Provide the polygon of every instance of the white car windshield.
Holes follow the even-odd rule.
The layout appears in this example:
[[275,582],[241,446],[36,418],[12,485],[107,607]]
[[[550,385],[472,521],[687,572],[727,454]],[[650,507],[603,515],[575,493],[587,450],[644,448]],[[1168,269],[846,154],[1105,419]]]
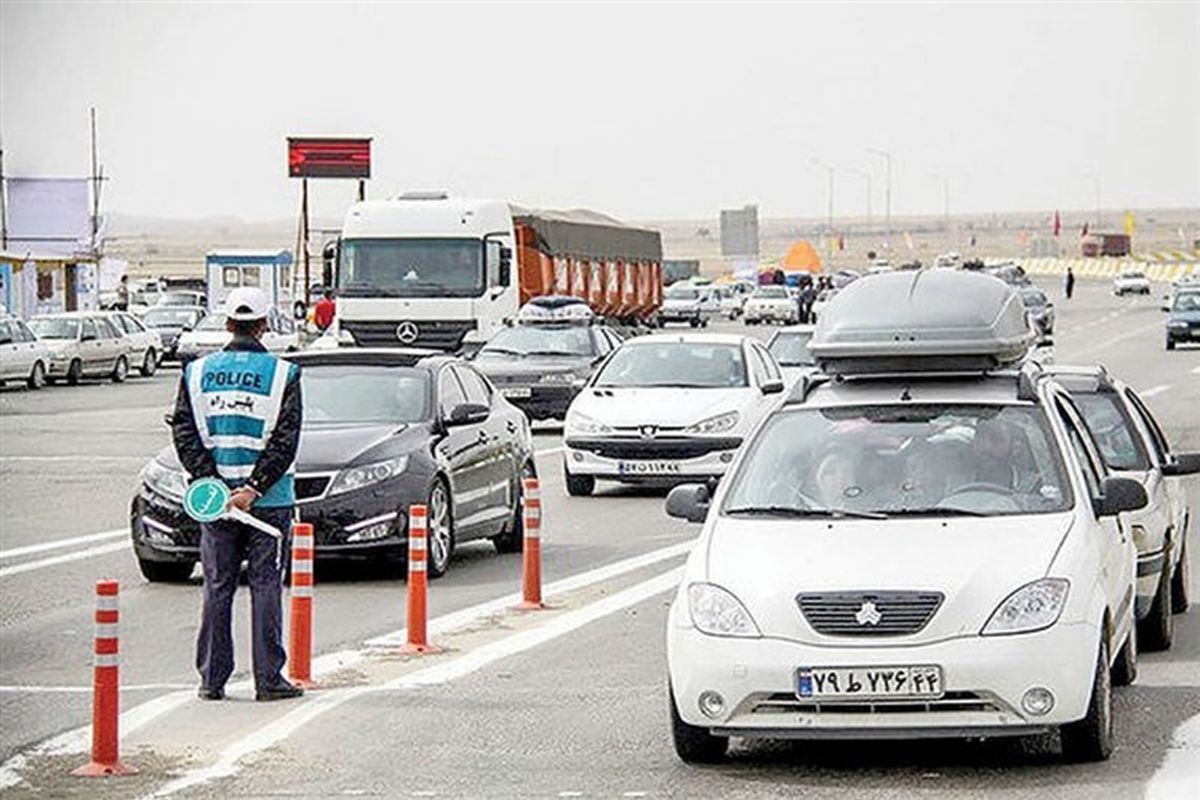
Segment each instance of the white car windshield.
[[1178,294],[1175,299],[1172,310],[1176,312],[1189,312],[1200,311],[1200,293],[1192,292]]
[[146,311],[141,320],[148,326],[153,328],[164,327],[182,327],[190,324],[194,324],[201,314],[197,311],[185,308],[157,308]]
[[429,394],[427,374],[423,370],[376,366],[331,366],[306,366],[301,372],[303,426],[380,424],[397,425],[422,421],[429,416]]
[[570,356],[590,356],[595,354],[595,348],[588,328],[581,326],[552,327],[546,326],[516,326],[501,330],[480,350],[481,354],[493,353],[523,355]]
[[610,359],[599,374],[595,383],[595,387],[653,387],[720,388],[743,387],[748,385],[741,345],[681,341],[629,344],[621,347]]
[[939,405],[874,406],[786,411],[775,416],[760,431],[732,483],[723,508],[725,513],[797,515],[848,514],[982,516],[1059,512],[1070,509],[1072,494],[1061,460],[1041,411],[1033,406]]
[[35,318],[30,321],[29,326],[40,339],[55,340],[73,340],[79,337],[79,320],[70,318]]
[[198,331],[226,331],[226,320],[223,314],[213,314],[205,317],[195,329]]
[[665,291],[664,296],[666,299],[679,300],[694,300],[699,298],[699,293],[697,289],[690,286],[684,286],[676,285],[670,287]]
[[158,296],[157,301],[157,305],[162,306],[197,306],[203,302],[202,298],[198,295],[190,292],[168,292]]
[[768,349],[781,366],[812,366],[815,362],[807,347],[812,336],[812,332],[796,332],[794,333],[780,333],[770,343]]
[[763,287],[755,291],[753,298],[774,299],[788,298],[787,290],[780,286],[770,286],[768,287]]

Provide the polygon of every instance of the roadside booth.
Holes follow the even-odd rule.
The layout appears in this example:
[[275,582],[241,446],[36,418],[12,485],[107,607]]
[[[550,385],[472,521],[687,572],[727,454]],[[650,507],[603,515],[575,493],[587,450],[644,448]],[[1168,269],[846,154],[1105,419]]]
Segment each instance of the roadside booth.
[[97,267],[93,259],[58,255],[21,254],[10,252],[0,252],[0,304],[5,312],[26,319],[39,314],[95,309],[97,305]]
[[291,252],[285,249],[276,251],[256,250],[213,250],[206,255],[205,279],[207,310],[211,313],[223,306],[231,290],[241,287],[252,287],[262,289],[271,305],[277,308],[287,301],[285,291],[290,285],[293,260]]

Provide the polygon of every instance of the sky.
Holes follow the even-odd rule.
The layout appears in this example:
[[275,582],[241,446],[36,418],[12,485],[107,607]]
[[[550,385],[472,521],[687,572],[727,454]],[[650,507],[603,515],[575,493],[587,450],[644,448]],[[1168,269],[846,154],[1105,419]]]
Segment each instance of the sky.
[[[225,216],[267,221],[296,215],[299,184],[285,175],[287,135],[373,136],[373,198],[413,189],[440,189],[543,207],[588,207],[633,220],[711,219],[722,209],[756,202],[765,217],[823,217],[828,204],[828,175],[814,160],[833,166],[835,215],[863,215],[870,173],[874,214],[884,210],[884,160],[866,148],[891,152],[893,214],[941,214],[946,176],[952,213],[1092,209],[1098,180],[1104,208],[1200,207],[1200,3],[707,4],[693,3],[526,4],[27,2],[0,0],[0,125],[5,175],[68,176],[88,173],[88,107],[97,107],[105,211],[170,218]],[[354,197],[350,181],[313,182],[313,212],[338,218]]]

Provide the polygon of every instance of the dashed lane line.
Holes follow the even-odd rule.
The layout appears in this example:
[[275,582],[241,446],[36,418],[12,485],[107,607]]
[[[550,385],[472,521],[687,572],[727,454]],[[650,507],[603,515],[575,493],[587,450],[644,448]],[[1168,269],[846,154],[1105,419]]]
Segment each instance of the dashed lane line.
[[129,534],[128,529],[116,529],[108,531],[46,542],[0,551],[0,560],[15,558],[53,550],[89,544]]
[[39,560],[17,564],[0,569],[0,578],[6,577],[71,562],[82,560],[123,550],[127,550],[130,546],[129,541],[120,541]]

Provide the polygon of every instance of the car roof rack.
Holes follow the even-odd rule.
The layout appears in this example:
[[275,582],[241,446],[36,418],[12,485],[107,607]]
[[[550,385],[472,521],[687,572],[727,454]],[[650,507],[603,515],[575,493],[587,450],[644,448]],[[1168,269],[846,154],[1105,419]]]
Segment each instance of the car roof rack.
[[925,270],[914,272],[883,273],[848,285],[832,299],[819,320],[809,349],[823,373],[845,379],[890,376],[928,376],[977,375],[1019,365],[1025,359],[1037,338],[1017,290],[993,276],[969,271]]

